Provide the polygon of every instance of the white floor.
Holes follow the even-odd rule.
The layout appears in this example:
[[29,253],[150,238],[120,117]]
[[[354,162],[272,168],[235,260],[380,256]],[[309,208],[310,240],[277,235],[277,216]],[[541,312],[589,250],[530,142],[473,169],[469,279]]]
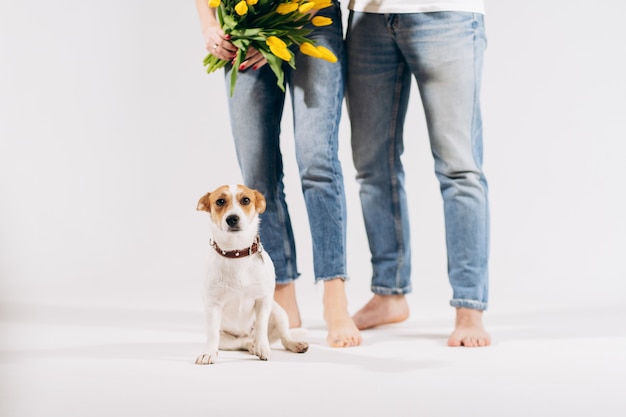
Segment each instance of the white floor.
[[413,318],[404,323],[364,332],[365,343],[359,348],[332,349],[325,346],[325,330],[322,320],[304,315],[310,349],[306,354],[292,354],[277,347],[268,363],[242,352],[221,352],[218,364],[204,367],[192,364],[203,343],[201,312],[195,309],[184,311],[127,310],[118,308],[3,303],[0,326],[0,417],[142,416],[422,416],[600,416],[621,415],[626,407],[626,329],[623,325],[624,306],[614,306],[501,313],[491,311],[485,319],[494,340],[493,347],[476,349],[450,348],[445,346],[452,319],[446,313],[420,320],[416,315],[429,316],[429,312],[413,307]]

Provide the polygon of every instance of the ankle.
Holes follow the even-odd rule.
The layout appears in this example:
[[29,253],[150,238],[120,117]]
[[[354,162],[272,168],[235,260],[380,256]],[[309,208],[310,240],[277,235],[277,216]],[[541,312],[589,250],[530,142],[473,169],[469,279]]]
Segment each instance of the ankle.
[[293,281],[286,284],[277,284],[274,293],[274,300],[286,311],[289,321],[289,328],[296,328],[301,326],[301,319],[296,297],[295,283]]
[[334,314],[336,312],[347,312],[347,307],[348,303],[345,288],[345,281],[341,278],[337,278],[324,281],[324,285],[323,304],[325,315],[328,313]]
[[482,319],[483,311],[481,310],[459,307],[456,310],[456,326],[471,325],[482,325]]

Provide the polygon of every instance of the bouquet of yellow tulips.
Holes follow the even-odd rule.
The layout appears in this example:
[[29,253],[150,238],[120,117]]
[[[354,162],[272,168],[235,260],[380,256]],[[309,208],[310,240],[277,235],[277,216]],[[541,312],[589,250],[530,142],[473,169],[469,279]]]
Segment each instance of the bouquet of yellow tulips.
[[[332,0],[209,0],[209,6],[216,9],[218,20],[226,35],[230,35],[230,41],[239,49],[231,70],[230,91],[231,97],[234,90],[240,65],[244,61],[249,47],[257,49],[265,58],[277,78],[277,86],[285,92],[282,64],[286,62],[295,70],[295,57],[289,47],[295,44],[299,46],[300,51],[304,54],[331,62],[336,62],[337,58],[331,51],[322,46],[316,46],[315,42],[305,37],[312,31],[303,26],[310,22],[314,26],[324,26],[332,24],[332,20],[326,17],[314,16],[309,12],[314,9],[322,9],[332,5]],[[225,66],[229,61],[219,59],[209,53],[204,60],[204,64],[207,68],[207,73],[213,72]]]

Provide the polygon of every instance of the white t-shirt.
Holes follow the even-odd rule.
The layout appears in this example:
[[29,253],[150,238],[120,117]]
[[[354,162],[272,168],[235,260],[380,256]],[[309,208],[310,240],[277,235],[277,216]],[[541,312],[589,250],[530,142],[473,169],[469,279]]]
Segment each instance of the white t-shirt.
[[361,12],[376,13],[415,13],[445,11],[455,11],[470,12],[484,14],[485,10],[484,4],[484,0],[349,0],[348,9]]

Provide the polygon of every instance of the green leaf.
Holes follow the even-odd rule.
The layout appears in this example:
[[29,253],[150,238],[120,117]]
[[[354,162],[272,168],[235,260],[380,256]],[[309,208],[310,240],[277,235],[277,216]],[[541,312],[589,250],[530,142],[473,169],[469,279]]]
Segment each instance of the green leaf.
[[306,42],[311,43],[315,45],[316,43],[316,41],[312,40],[309,39],[304,36],[299,36],[289,35],[289,38],[295,43],[299,45]]
[[249,28],[241,30],[243,29],[234,30],[231,34],[231,35],[241,37],[249,37],[256,36],[260,33],[262,29],[260,28]]
[[245,58],[247,53],[247,49],[239,50],[236,58],[233,64],[233,67],[231,71],[230,90],[230,96],[232,97],[235,87],[240,66]]
[[283,60],[272,54],[271,52],[264,49],[259,49],[260,53],[265,57],[270,67],[276,76],[277,78],[277,85],[281,90],[281,91],[285,92],[284,81],[284,73],[282,67]]
[[250,44],[250,41],[247,39],[234,39],[236,40],[231,40],[231,44],[232,42],[238,49],[247,51]]
[[223,21],[222,26],[223,30],[228,33],[229,32],[235,29],[236,29],[237,23],[233,17],[227,14],[226,13],[223,17]]
[[217,14],[219,23],[220,23],[220,27],[222,27],[224,26],[224,22],[223,18],[224,14],[224,7],[223,3],[220,3],[220,5],[217,10]]

